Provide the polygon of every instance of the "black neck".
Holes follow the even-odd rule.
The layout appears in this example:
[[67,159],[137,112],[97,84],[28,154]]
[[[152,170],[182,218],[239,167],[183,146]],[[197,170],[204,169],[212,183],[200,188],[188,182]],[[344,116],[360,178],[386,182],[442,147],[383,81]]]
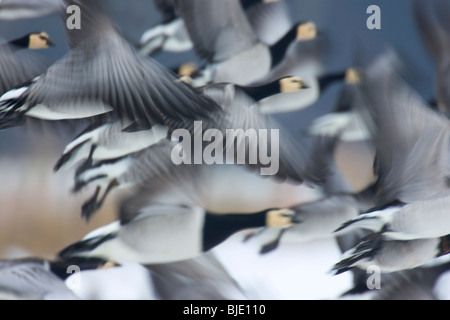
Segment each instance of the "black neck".
[[325,75],[320,77],[318,81],[319,83],[319,87],[321,92],[323,91],[331,85],[336,82],[345,80],[346,72],[344,72],[346,71],[332,74]]
[[244,10],[246,10],[253,6],[261,3],[263,1],[261,0],[242,0],[240,1]]
[[12,47],[16,49],[16,50],[24,48],[28,48],[29,44],[29,37],[28,35],[11,41],[9,43]]
[[296,39],[297,33],[297,26],[294,26],[291,30],[286,33],[280,40],[270,47],[270,50],[272,58],[272,68],[279,64],[282,61],[286,54],[287,50],[292,42]]
[[347,112],[353,110],[354,98],[353,92],[352,92],[350,87],[346,86],[344,86],[341,91],[338,98],[335,112]]
[[203,228],[203,251],[206,251],[221,243],[234,233],[244,229],[262,227],[266,225],[266,215],[269,210],[265,210],[257,213],[247,214],[214,214],[207,212],[205,216],[205,220]]
[[280,93],[280,85],[278,80],[267,84],[259,86],[237,86],[236,84],[236,87],[242,90],[249,96],[254,100],[257,102],[263,99],[276,94]]

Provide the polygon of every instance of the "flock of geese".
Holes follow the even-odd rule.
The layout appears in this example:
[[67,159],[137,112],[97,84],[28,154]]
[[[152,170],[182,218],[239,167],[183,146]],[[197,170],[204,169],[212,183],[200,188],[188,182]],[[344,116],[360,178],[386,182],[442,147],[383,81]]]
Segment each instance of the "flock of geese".
[[[0,261],[0,299],[80,299],[68,284],[75,277],[66,271],[76,265],[91,285],[102,276],[112,278],[117,269],[136,277],[136,298],[159,299],[247,299],[246,293],[210,251],[239,231],[251,229],[246,238],[256,238],[268,232],[272,235],[260,248],[260,254],[269,254],[283,244],[285,238],[303,241],[327,237],[337,239],[343,258],[330,268],[333,274],[352,272],[355,286],[341,297],[385,299],[405,298],[409,299],[440,298],[434,289],[449,267],[447,255],[450,251],[450,171],[448,153],[450,140],[448,78],[450,74],[450,27],[441,12],[450,12],[450,6],[441,0],[435,7],[422,1],[413,1],[414,15],[424,43],[437,63],[435,99],[427,103],[408,83],[404,64],[398,53],[390,49],[371,57],[362,50],[355,55],[355,65],[339,72],[323,74],[321,60],[327,39],[313,21],[291,21],[285,0],[153,0],[162,17],[160,23],[143,34],[138,45],[132,44],[116,29],[102,1],[74,0],[1,0],[0,20],[25,19],[60,12],[65,26],[68,16],[67,7],[75,5],[80,9],[81,28],[66,29],[69,53],[48,67],[33,52],[54,45],[47,32],[34,32],[0,45],[0,126],[2,130],[25,125],[30,118],[44,122],[74,122],[80,130],[55,161],[54,171],[74,170],[73,191],[94,190],[81,207],[81,216],[89,221],[112,193],[118,191],[122,197],[117,207],[117,221],[94,230],[81,239],[61,250],[53,261],[36,258]],[[277,130],[280,139],[268,139],[255,148],[240,135],[221,140],[214,135],[215,162],[174,164],[173,152],[182,140],[175,134],[185,128],[194,142],[188,146],[206,151],[213,140],[209,130]],[[342,88],[334,111],[314,120],[307,131],[293,134],[277,121],[273,114],[297,111],[312,105],[333,83],[340,83]],[[369,169],[369,174],[354,174],[358,163],[350,163],[350,169],[342,170],[336,155],[339,147],[356,141],[365,143],[370,151],[364,158]],[[172,69],[159,63],[151,55],[167,52],[184,52],[192,49],[205,64],[200,68],[188,63]],[[250,162],[250,153],[267,147],[278,161],[278,169],[274,175],[261,175],[261,170],[269,165],[262,157]],[[382,289],[369,290],[367,269],[375,265],[381,273]],[[237,155],[240,148],[248,155],[242,162]],[[346,161],[361,161],[357,155],[347,155]],[[199,134],[204,138],[199,146],[194,145]],[[200,133],[196,124],[203,123]]]

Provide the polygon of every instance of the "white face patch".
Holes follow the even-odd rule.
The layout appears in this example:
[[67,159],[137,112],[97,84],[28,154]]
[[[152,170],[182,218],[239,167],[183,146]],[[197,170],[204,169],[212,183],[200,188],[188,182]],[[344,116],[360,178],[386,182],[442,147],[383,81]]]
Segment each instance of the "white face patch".
[[279,81],[280,85],[280,92],[285,93],[294,92],[298,91],[304,87],[303,81],[300,78],[296,77],[288,77],[284,78]]
[[179,68],[178,73],[180,76],[186,76],[190,77],[197,69],[197,65],[196,64],[191,62],[192,63],[186,63],[182,64]]
[[38,34],[31,34],[29,37],[29,44],[28,48],[31,49],[43,49],[48,48],[50,39],[48,34],[44,32],[42,32]]
[[292,225],[292,217],[294,212],[292,210],[288,209],[282,209],[278,210],[274,210],[270,211],[267,213],[266,222],[266,226],[268,227],[283,228],[288,227]]
[[296,36],[297,41],[305,41],[313,39],[317,37],[317,30],[316,25],[312,22],[307,22],[300,24],[297,29],[297,38]]
[[347,69],[345,77],[345,82],[350,84],[354,84],[359,83],[361,79],[360,74],[358,70],[354,68],[350,68],[348,69]]

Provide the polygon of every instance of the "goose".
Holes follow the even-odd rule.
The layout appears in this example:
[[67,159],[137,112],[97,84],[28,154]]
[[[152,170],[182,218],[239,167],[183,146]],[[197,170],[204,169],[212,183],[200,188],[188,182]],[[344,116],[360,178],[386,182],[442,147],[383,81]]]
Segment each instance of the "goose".
[[[442,239],[449,234],[448,215],[444,209],[449,198],[447,146],[449,139],[448,119],[427,106],[423,101],[395,72],[389,62],[382,60],[372,65],[373,69],[366,73],[367,78],[364,82],[365,107],[360,111],[371,133],[376,148],[377,188],[374,207],[363,214],[343,224],[338,230],[361,228],[375,232],[374,239],[366,244],[362,243],[352,251],[352,255],[339,264],[339,268],[346,270],[345,266],[362,264],[364,260],[379,260],[384,252],[389,252],[389,257],[384,257],[388,272],[396,269],[413,268],[448,252],[441,248]],[[408,254],[400,248],[424,247],[422,251],[417,249],[414,255]]]
[[[202,255],[224,241],[236,231],[263,226],[282,228],[292,223],[289,210],[270,209],[250,214],[217,214],[208,212],[201,208],[182,205],[174,205],[152,204],[142,206],[134,218],[129,218],[136,213],[128,211],[122,207],[121,220],[99,228],[86,235],[83,240],[70,245],[61,251],[58,255],[62,260],[77,258],[97,258],[121,264],[135,263],[148,264],[170,263],[194,258]],[[136,205],[130,203],[130,207]]]
[[318,32],[314,23],[309,21],[296,24],[280,39],[274,44],[270,46],[260,41],[252,29],[239,1],[210,1],[195,0],[191,1],[176,1],[176,6],[185,24],[187,30],[194,44],[194,48],[199,57],[207,61],[208,65],[199,71],[198,76],[194,77],[193,86],[200,86],[212,82],[231,82],[242,85],[247,85],[264,77],[283,60],[286,52],[294,42],[311,40],[317,37]]
[[[160,50],[172,52],[179,52],[191,50],[193,48],[193,44],[189,36],[182,18],[178,16],[173,1],[163,1],[155,0],[155,5],[162,14],[163,18],[161,24],[151,28],[143,33],[140,39],[139,45],[141,54],[146,55],[152,55]],[[254,31],[262,41],[268,44],[272,44],[286,32],[290,29],[290,21],[286,6],[283,1],[275,1],[257,0],[253,1],[241,0],[242,7],[246,13]]]
[[[172,229],[177,225],[184,226],[185,233],[176,231],[180,237],[178,241],[188,244],[193,232],[190,228],[186,228],[188,221],[195,225],[201,223],[196,235],[206,237],[210,234],[217,236],[220,242],[243,226],[276,230],[275,242],[269,243],[261,250],[263,254],[275,249],[279,240],[288,226],[296,222],[296,218],[290,219],[285,210],[264,210],[256,214],[251,212],[275,205],[287,206],[321,198],[321,191],[310,189],[305,186],[263,178],[247,169],[233,165],[173,165],[170,153],[177,142],[164,140],[147,149],[114,162],[107,161],[78,174],[79,188],[93,183],[98,185],[93,197],[83,205],[83,216],[89,219],[113,187],[130,185],[130,195],[125,201],[121,201],[121,224],[115,224],[112,229],[86,236],[84,244],[76,244],[68,250],[69,257],[74,253],[70,251],[81,247],[81,253],[97,256],[102,254],[116,261],[111,255],[113,251],[119,252],[117,245],[128,252],[128,246],[122,247],[121,234],[134,233],[134,227],[146,220],[158,230],[166,229],[155,220],[155,216]],[[321,203],[289,208],[305,227],[298,229],[293,225],[290,230],[304,237],[303,232],[318,238],[327,232],[323,222],[330,218],[337,220],[336,225],[359,212],[353,206],[357,203],[349,195],[348,199],[340,198],[326,200]],[[264,217],[269,212],[273,214],[283,214],[286,218],[284,223],[267,222],[260,224],[251,224],[255,217]],[[111,243],[106,244],[97,250],[97,244],[113,234],[118,234]],[[341,214],[334,211],[329,218],[325,211],[320,216],[317,210],[327,211],[330,206],[339,207]],[[201,217],[207,216],[197,222],[189,216],[194,215],[193,207],[198,208]],[[178,218],[175,214],[180,206],[186,211],[186,219]],[[140,238],[128,243],[131,248],[140,248]],[[312,160],[317,171],[325,170],[320,161]],[[195,254],[200,249],[193,247],[196,251],[192,253],[187,249],[179,248],[187,254]],[[137,259],[139,252],[135,252],[128,259]],[[144,214],[146,207],[156,214]],[[204,250],[212,248],[203,240]],[[164,203],[166,207],[162,210],[155,205]],[[328,227],[328,235],[332,236],[333,227]],[[156,236],[154,232],[143,231],[149,236]],[[166,237],[169,231],[163,231],[160,237]],[[204,234],[197,234],[201,226]],[[220,231],[215,229],[216,225],[221,225]],[[212,226],[207,224],[216,221]],[[103,189],[102,197],[99,189]],[[249,190],[259,190],[256,193]],[[166,253],[166,248],[160,248]],[[189,238],[180,238],[184,235]],[[93,246],[88,245],[93,241]]]
[[100,3],[92,4],[85,1],[68,1],[64,3],[79,5],[83,13],[83,29],[68,30],[70,50],[68,54],[48,68],[46,72],[20,87],[7,93],[0,98],[0,128],[4,129],[22,124],[26,117],[31,117],[46,120],[88,119],[102,116],[118,120],[126,120],[141,128],[151,128],[153,124],[163,124],[172,127],[188,127],[192,119],[208,119],[213,110],[220,110],[219,106],[183,83],[176,81],[177,77],[167,69],[151,59],[141,57],[128,42],[119,35],[100,7]]
[[34,55],[26,49],[35,50],[44,49],[55,46],[54,44],[46,32],[32,32],[22,37],[0,44],[0,95],[2,95],[8,91],[32,79],[40,74],[45,70],[47,66],[45,62]]
[[370,185],[362,190],[355,190],[348,186],[346,174],[337,166],[335,152],[340,138],[338,134],[333,137],[326,137],[314,138],[313,147],[309,152],[308,171],[322,178],[323,182],[320,187],[323,196],[288,208],[293,212],[294,220],[298,222],[287,228],[281,230],[277,233],[275,229],[260,229],[246,235],[246,240],[255,237],[270,239],[262,245],[260,253],[265,254],[278,248],[281,242],[286,243],[294,243],[318,240],[338,238],[350,231],[338,232],[333,232],[342,224],[356,217],[373,206],[374,186]]
[[[90,184],[97,184],[97,188],[92,199],[85,203],[83,215],[88,218],[103,201],[105,197],[113,187],[129,185],[130,193],[120,204],[120,221],[89,235],[81,242],[68,247],[60,254],[63,259],[76,255],[107,258],[120,263],[131,262],[149,263],[153,261],[165,261],[187,259],[213,247],[241,228],[256,227],[261,227],[265,224],[251,224],[255,217],[264,217],[269,213],[277,212],[286,217],[286,211],[266,208],[276,208],[299,203],[310,197],[317,197],[320,191],[288,181],[297,173],[288,171],[290,158],[300,163],[302,158],[289,156],[296,148],[282,148],[287,139],[282,140],[281,150],[290,150],[280,153],[280,181],[276,178],[265,178],[243,166],[218,164],[204,165],[174,164],[172,156],[174,149],[180,142],[165,139],[141,151],[113,161],[101,162],[89,169],[79,172],[80,188]],[[215,100],[222,100],[221,105],[230,109],[230,117],[241,119],[254,129],[259,113],[254,113],[252,118],[244,114],[251,110],[251,105],[245,109],[236,101],[233,85],[226,84],[225,88],[219,88],[217,83],[206,88],[214,92]],[[282,229],[291,223],[287,216],[287,222],[277,225]],[[142,231],[142,237],[135,237],[136,228]],[[177,236],[163,241],[163,239],[174,232]],[[208,234],[214,237],[212,244],[207,242]],[[161,241],[148,241],[148,237],[155,239],[161,236]],[[258,193],[248,192],[257,186]],[[164,243],[174,249],[158,245]],[[271,222],[267,227],[273,227]],[[157,230],[163,231],[158,235]],[[246,128],[238,124],[239,128]]]

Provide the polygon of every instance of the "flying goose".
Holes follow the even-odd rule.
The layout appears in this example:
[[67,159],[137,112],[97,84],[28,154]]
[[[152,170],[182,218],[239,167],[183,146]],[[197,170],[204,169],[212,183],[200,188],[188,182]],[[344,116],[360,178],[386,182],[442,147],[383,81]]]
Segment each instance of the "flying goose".
[[[308,241],[329,238],[338,238],[344,234],[348,233],[348,230],[336,233],[335,229],[347,221],[353,219],[373,206],[374,187],[370,185],[362,190],[355,190],[348,186],[346,173],[339,169],[336,163],[336,159],[335,150],[340,139],[339,135],[332,137],[322,137],[313,139],[313,146],[309,153],[309,160],[308,171],[322,178],[324,182],[319,186],[323,194],[320,198],[290,207],[288,208],[293,211],[293,220],[298,222],[287,228],[281,230],[273,239],[262,246],[261,253],[267,253],[277,248],[282,238],[284,242],[289,242]],[[265,233],[264,237],[267,238],[268,231],[263,230],[248,234],[246,239]]]
[[[139,152],[111,161],[100,162],[87,169],[78,172],[78,187],[81,188],[89,184],[98,185],[94,195],[84,206],[84,215],[88,218],[102,203],[112,188],[119,186],[128,186],[130,191],[120,205],[120,221],[99,230],[85,237],[83,241],[70,246],[61,252],[61,258],[76,256],[100,257],[121,263],[128,262],[147,263],[186,259],[212,248],[224,240],[233,233],[244,228],[269,227],[286,228],[296,221],[290,218],[291,210],[276,210],[322,196],[320,190],[294,182],[298,172],[286,170],[294,159],[297,164],[302,162],[302,157],[292,157],[292,153],[299,150],[295,147],[283,148],[289,140],[285,137],[280,140],[280,172],[278,177],[263,177],[258,172],[250,171],[247,164],[239,165],[225,163],[230,156],[225,152],[224,163],[199,164],[174,164],[173,155],[179,142],[165,139]],[[233,85],[224,84],[225,89],[215,84],[208,87],[208,96],[213,96],[229,113],[232,124],[236,124],[238,128],[270,128],[266,122],[262,125],[258,124],[260,113],[253,113],[253,118],[247,115],[255,106],[248,100],[249,106],[242,105],[238,92],[234,91]],[[266,217],[274,214],[277,218],[275,225]],[[261,164],[255,163],[253,167],[258,168]],[[139,232],[140,236],[136,238],[135,233]],[[236,153],[230,157],[235,160]],[[246,95],[240,98],[249,99]],[[241,123],[235,119],[242,119]]]
[[[161,50],[173,52],[187,51],[193,49],[193,44],[186,29],[183,19],[179,16],[172,0],[155,0],[155,5],[162,14],[163,18],[162,23],[144,32],[140,39],[140,53],[146,55],[151,55]],[[242,7],[254,31],[260,40],[268,44],[273,44],[287,32],[291,28],[291,24],[287,8],[284,1],[279,0],[275,1],[257,0],[241,0]]]
[[74,4],[79,5],[83,13],[83,29],[67,30],[69,38],[70,52],[54,64],[43,74],[26,85],[0,98],[0,128],[6,128],[21,124],[26,116],[47,120],[91,118],[101,115],[117,120],[127,120],[141,128],[150,128],[155,124],[163,124],[172,127],[187,127],[192,123],[192,119],[210,119],[210,113],[220,107],[209,99],[203,96],[182,82],[177,82],[177,77],[153,60],[141,57],[129,43],[118,34],[107,17],[101,10],[100,3],[91,3],[86,1],[66,0],[67,5]]
[[207,61],[208,65],[199,71],[199,75],[194,78],[193,86],[200,86],[212,82],[231,82],[242,85],[249,84],[263,78],[276,66],[282,61],[291,44],[298,41],[306,41],[316,38],[318,32],[314,22],[304,22],[296,24],[280,38],[277,42],[270,46],[260,41],[251,26],[238,0],[228,1],[218,1],[190,0],[188,1],[175,1],[177,9],[184,21],[187,30],[194,44],[194,48],[199,57]]
[[[449,200],[448,167],[447,147],[449,142],[449,133],[448,118],[431,110],[413,90],[397,75],[389,63],[382,60],[381,64],[374,64],[372,71],[366,73],[367,78],[363,85],[365,107],[360,111],[371,133],[376,149],[376,157],[375,166],[378,177],[375,201],[376,206],[365,213],[343,224],[338,230],[357,228],[364,228],[375,232],[375,238],[371,241],[358,245],[352,252],[352,256],[339,263],[339,267],[362,264],[364,260],[376,261],[389,252],[391,261],[384,257],[383,263],[389,265],[385,269],[389,272],[397,268],[413,268],[447,252],[441,248],[442,239],[449,234],[449,217],[445,209]],[[415,250],[413,254],[399,248],[415,247],[425,250]]]
[[[121,220],[96,229],[84,237],[82,241],[69,245],[58,254],[62,260],[77,258],[97,258],[122,264],[132,263],[149,264],[169,263],[194,258],[200,256],[224,241],[235,232],[249,228],[255,228],[263,226],[278,228],[283,228],[295,222],[291,218],[291,211],[272,209],[250,214],[219,214],[208,212],[202,208],[184,205],[162,204],[149,201],[144,204],[130,203],[121,207]],[[131,210],[139,207],[138,212]]]

